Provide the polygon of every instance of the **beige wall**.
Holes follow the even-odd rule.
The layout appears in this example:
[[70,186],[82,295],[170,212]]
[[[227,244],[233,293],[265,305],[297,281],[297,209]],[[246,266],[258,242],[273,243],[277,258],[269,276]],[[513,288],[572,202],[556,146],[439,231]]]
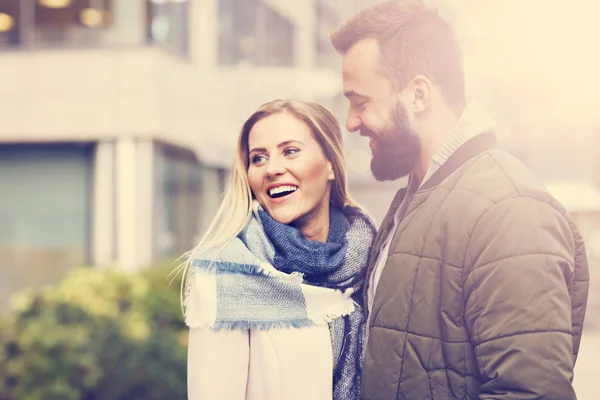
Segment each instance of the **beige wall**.
[[93,137],[112,137],[123,134],[149,135],[160,128],[159,100],[154,78],[157,72],[161,58],[157,50],[152,48],[133,48],[129,49],[20,51],[4,54],[0,63],[0,76],[4,77],[0,86],[0,139],[17,141],[28,140],[38,140],[77,139]]

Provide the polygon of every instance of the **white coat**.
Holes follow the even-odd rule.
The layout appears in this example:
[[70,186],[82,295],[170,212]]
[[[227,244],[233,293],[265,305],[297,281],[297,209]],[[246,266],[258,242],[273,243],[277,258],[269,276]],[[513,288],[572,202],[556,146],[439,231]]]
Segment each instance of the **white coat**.
[[333,388],[333,360],[331,340],[328,325],[299,328],[260,330],[215,330],[207,328],[191,328],[189,334],[188,361],[188,400],[331,400]]

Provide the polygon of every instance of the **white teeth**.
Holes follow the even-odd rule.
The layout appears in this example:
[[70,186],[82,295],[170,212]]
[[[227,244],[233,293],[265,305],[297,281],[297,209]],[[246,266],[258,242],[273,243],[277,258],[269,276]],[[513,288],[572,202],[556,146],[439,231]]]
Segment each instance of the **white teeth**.
[[292,192],[298,189],[297,188],[297,187],[289,185],[282,185],[284,186],[279,186],[275,188],[273,188],[269,190],[269,194],[272,196],[283,192]]

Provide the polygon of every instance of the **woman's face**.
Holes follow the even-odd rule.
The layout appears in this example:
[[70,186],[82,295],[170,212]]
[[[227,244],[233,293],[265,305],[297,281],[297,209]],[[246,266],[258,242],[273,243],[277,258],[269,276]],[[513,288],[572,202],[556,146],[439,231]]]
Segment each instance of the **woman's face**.
[[258,203],[278,222],[302,227],[311,224],[329,224],[329,206],[331,182],[335,179],[331,164],[327,159],[321,147],[314,137],[309,126],[288,112],[278,112],[259,120],[251,129],[248,137],[249,163],[247,174],[250,187]]

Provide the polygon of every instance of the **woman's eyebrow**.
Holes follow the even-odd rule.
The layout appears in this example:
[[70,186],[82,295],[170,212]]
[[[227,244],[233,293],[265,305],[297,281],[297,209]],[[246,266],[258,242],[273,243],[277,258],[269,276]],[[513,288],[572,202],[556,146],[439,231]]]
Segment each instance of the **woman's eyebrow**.
[[[295,143],[304,145],[304,143],[300,141],[296,140],[287,140],[278,144],[277,147],[278,148],[284,147],[288,145],[293,144]],[[266,152],[266,148],[262,147],[255,147],[257,148],[252,148],[249,152],[249,153],[258,152]]]

